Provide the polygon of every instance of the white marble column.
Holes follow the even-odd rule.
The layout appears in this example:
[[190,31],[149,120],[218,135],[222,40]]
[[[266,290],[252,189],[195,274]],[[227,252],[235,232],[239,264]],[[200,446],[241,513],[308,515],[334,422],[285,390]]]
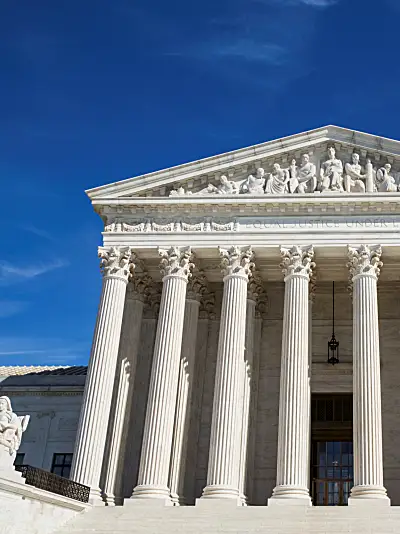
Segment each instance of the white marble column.
[[248,285],[246,316],[245,351],[243,365],[243,375],[242,412],[239,412],[240,415],[241,435],[239,483],[239,495],[243,505],[247,505],[248,493],[248,471],[249,449],[250,411],[252,384],[254,379],[253,372],[253,367],[255,344],[256,310],[260,315],[260,309],[266,305],[266,299],[265,292],[262,286],[262,281],[258,273],[253,272]]
[[144,303],[152,281],[147,274],[138,274],[133,276],[128,284],[127,289],[119,350],[116,379],[114,388],[115,402],[115,407],[112,419],[111,437],[103,491],[105,500],[109,506],[122,503],[123,497],[123,473],[125,468],[126,446],[132,403],[133,389],[142,322]]
[[201,499],[197,500],[197,504],[207,499],[223,499],[230,500],[239,505],[241,501],[239,497],[239,471],[241,436],[241,427],[239,423],[238,410],[242,413],[240,403],[241,393],[243,382],[243,366],[245,343],[247,286],[252,266],[251,262],[252,252],[250,247],[239,247],[235,246],[228,250],[220,249],[224,285],[217,359],[210,445],[207,482]]
[[383,483],[382,425],[381,408],[381,391],[377,283],[382,264],[381,259],[382,250],[380,246],[369,246],[363,245],[358,248],[349,247],[348,254],[349,259],[350,281],[352,285],[353,299],[353,436],[354,458],[354,483],[349,500],[349,505],[361,503],[369,504],[374,503],[390,504]]
[[191,398],[195,360],[199,312],[201,296],[207,291],[207,281],[202,273],[195,273],[189,281],[187,290],[180,362],[176,408],[169,480],[171,499],[174,505],[185,505],[184,488],[188,436],[190,419]]
[[295,246],[290,249],[281,248],[282,264],[285,286],[280,389],[278,442],[277,465],[277,484],[267,504],[298,504],[311,505],[308,486],[309,420],[310,416],[308,391],[309,333],[308,307],[309,279],[314,265],[312,261],[314,253],[311,246],[305,247]]
[[312,332],[313,328],[312,313],[315,298],[316,284],[315,272],[310,274],[308,310],[308,337],[309,335],[308,344],[309,348],[308,357],[308,376],[307,399],[308,413],[309,427],[307,439],[308,447],[307,455],[308,463],[308,488],[311,489],[310,484],[312,483],[311,476],[311,425],[312,427],[311,418],[311,392],[312,370],[312,361],[313,349]]
[[95,503],[101,503],[100,480],[114,383],[124,306],[126,288],[130,274],[134,267],[133,261],[134,257],[130,247],[112,247],[108,249],[100,246],[99,253],[103,275],[102,294],[98,312],[83,400],[71,471],[71,479],[91,487],[91,500]]
[[160,268],[163,275],[163,284],[152,367],[138,480],[138,484],[134,489],[131,500],[138,503],[142,499],[150,499],[167,504],[171,504],[168,482],[178,381],[187,284],[192,266],[191,259],[191,250],[187,247],[173,247],[168,250],[160,250],[161,262]]
[[256,302],[256,294],[248,290],[248,295],[246,309],[246,322],[245,345],[245,350],[242,373],[242,387],[241,410],[238,411],[239,419],[239,425],[241,428],[241,438],[239,464],[239,496],[243,505],[247,505],[247,457],[248,445],[249,417],[251,385],[254,344],[255,314]]

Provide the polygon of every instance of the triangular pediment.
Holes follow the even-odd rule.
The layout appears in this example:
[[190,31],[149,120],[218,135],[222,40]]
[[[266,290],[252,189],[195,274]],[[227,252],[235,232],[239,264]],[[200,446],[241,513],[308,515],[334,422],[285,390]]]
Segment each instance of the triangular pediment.
[[[286,193],[304,192],[297,185],[302,158],[306,153],[310,162],[315,168],[315,175],[320,179],[321,169],[329,158],[328,149],[332,147],[335,151],[334,157],[341,162],[345,174],[346,164],[352,163],[352,155],[355,151],[359,156],[360,172],[366,176],[369,168],[375,184],[377,174],[385,165],[391,164],[390,177],[396,187],[400,180],[400,142],[335,126],[327,126],[313,130],[203,159],[91,189],[86,192],[92,201],[98,203],[113,200],[125,200],[141,197],[167,197],[184,195],[208,196],[221,192],[221,180],[227,185],[222,188],[224,194],[251,193],[246,186],[249,175],[256,176],[257,169],[262,169],[265,174],[264,191],[267,178],[276,168],[292,181],[286,187]],[[263,194],[255,188],[253,194]]]

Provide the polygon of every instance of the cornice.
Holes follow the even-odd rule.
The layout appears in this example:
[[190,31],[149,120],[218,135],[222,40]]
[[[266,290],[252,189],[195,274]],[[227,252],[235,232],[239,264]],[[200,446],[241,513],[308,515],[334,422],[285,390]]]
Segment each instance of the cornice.
[[122,222],[126,218],[142,218],[148,216],[168,217],[175,216],[183,216],[190,219],[198,217],[203,218],[209,216],[213,217],[255,215],[275,216],[308,215],[316,214],[323,215],[345,214],[350,215],[390,213],[400,213],[400,193],[373,193],[369,194],[341,193],[311,194],[284,196],[277,195],[273,197],[253,197],[245,195],[220,196],[209,198],[191,196],[185,197],[146,197],[130,199],[107,199],[93,202],[94,208],[102,217],[106,225],[120,216]]
[[13,396],[82,396],[84,391],[84,386],[72,386],[67,389],[59,388],[56,386],[45,386],[41,387],[39,386],[35,387],[20,386],[14,385],[16,386],[1,386],[0,391],[3,393],[9,393]]

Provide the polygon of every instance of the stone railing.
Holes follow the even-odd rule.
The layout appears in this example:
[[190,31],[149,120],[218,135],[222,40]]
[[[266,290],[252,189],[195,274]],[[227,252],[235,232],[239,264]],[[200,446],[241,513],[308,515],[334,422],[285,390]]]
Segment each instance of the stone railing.
[[33,467],[29,465],[14,466],[17,471],[21,472],[23,477],[25,478],[26,484],[60,495],[85,503],[89,502],[89,496],[90,488],[78,483],[39,468]]

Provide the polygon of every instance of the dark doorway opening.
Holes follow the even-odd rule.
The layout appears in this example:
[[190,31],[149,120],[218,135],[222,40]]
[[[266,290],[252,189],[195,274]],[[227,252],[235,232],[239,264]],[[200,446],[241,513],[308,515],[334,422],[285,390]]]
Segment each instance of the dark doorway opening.
[[352,428],[353,415],[352,404],[352,395],[337,395],[317,394],[312,396],[311,415],[312,426],[311,431],[311,491],[314,506],[336,506],[347,505],[350,492],[353,485],[353,451]]

